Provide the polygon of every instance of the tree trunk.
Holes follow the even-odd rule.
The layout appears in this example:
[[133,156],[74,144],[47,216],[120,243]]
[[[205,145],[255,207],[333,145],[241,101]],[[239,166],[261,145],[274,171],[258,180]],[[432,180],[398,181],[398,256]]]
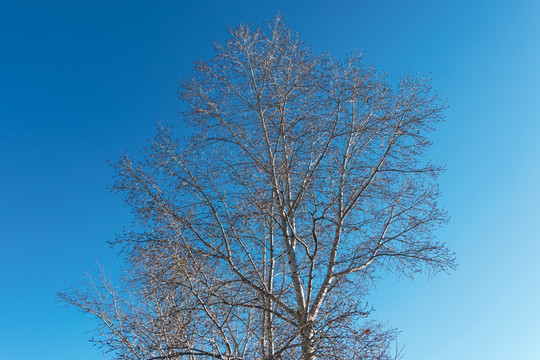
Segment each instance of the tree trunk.
[[315,360],[316,358],[315,354],[314,337],[315,332],[312,324],[308,322],[308,323],[304,325],[301,331],[302,351],[302,360]]

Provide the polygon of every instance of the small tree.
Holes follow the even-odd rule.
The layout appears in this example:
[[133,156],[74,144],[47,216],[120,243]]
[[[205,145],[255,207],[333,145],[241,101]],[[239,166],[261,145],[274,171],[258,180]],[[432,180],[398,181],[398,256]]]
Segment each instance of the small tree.
[[341,60],[314,51],[277,17],[264,28],[236,27],[224,44],[216,44],[213,59],[196,63],[192,77],[180,82],[180,97],[189,107],[183,118],[193,134],[188,141],[175,138],[171,129],[163,126],[139,162],[124,155],[116,165],[118,180],[113,188],[122,195],[144,230],[126,233],[116,240],[127,248],[127,275],[119,291],[106,280],[82,290],[76,289],[59,294],[64,301],[100,318],[100,344],[121,359],[389,359],[394,332],[364,318],[369,314],[364,298],[377,275],[388,270],[411,277],[419,271],[438,272],[454,267],[453,256],[443,244],[435,242],[432,231],[448,220],[444,212],[438,208],[436,179],[442,168],[422,159],[431,141],[426,136],[443,116],[444,106],[425,77],[406,75],[394,86],[372,66],[366,66],[360,55]]

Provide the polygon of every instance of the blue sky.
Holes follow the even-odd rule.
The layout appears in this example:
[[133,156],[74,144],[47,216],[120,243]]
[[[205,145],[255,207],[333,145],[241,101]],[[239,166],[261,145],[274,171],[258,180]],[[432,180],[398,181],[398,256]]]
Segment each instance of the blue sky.
[[69,282],[77,282],[83,270],[94,270],[96,259],[113,270],[120,262],[105,243],[131,221],[129,211],[107,189],[114,173],[106,163],[125,151],[137,152],[153,134],[156,120],[170,124],[178,121],[177,79],[187,75],[194,59],[212,56],[211,41],[225,38],[227,27],[243,22],[259,24],[280,9],[289,25],[301,32],[316,50],[327,50],[338,56],[357,50],[366,50],[366,58],[393,77],[408,71],[431,74],[434,86],[448,99],[447,121],[438,128],[430,157],[448,166],[440,181],[443,196],[441,202],[453,219],[438,235],[457,253],[459,268],[450,274],[429,279],[399,280],[391,277],[381,280],[372,300],[380,320],[400,329],[408,359],[536,359],[540,330],[540,186],[540,1],[311,1],[27,1],[0,1],[0,324],[0,359],[93,359],[103,357],[87,340],[94,322],[55,303],[55,293]]

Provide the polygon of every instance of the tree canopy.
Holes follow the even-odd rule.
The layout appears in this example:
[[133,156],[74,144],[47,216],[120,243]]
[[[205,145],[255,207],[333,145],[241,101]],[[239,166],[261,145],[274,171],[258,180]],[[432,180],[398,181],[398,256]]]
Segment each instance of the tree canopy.
[[437,205],[438,191],[436,180],[442,167],[426,160],[430,132],[443,117],[445,105],[431,88],[428,77],[407,74],[394,83],[372,65],[367,65],[361,54],[339,59],[315,50],[277,17],[261,27],[239,26],[231,30],[227,41],[215,44],[215,54],[210,60],[196,62],[191,76],[180,81],[179,96],[189,108],[182,116],[182,124],[189,127],[190,137],[186,140],[177,136],[174,126],[162,126],[139,160],[123,155],[115,165],[117,177],[114,187],[132,210],[138,226],[120,235],[116,242],[126,250],[126,274],[118,289],[105,278],[59,294],[64,301],[100,319],[97,342],[120,359],[389,359],[399,355],[391,351],[396,332],[372,321],[365,297],[382,271],[411,277],[422,271],[433,273],[454,268],[453,254],[433,237],[435,229],[447,222],[447,214]]

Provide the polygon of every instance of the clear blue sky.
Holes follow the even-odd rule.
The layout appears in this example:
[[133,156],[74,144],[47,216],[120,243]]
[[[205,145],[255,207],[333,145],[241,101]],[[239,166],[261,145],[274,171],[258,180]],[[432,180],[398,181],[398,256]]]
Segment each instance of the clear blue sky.
[[136,153],[153,134],[156,118],[165,123],[178,121],[177,78],[187,74],[194,59],[211,56],[211,41],[225,38],[225,28],[245,21],[257,25],[280,9],[288,22],[319,50],[328,50],[338,56],[365,48],[367,59],[394,76],[409,71],[432,74],[434,86],[448,98],[447,121],[439,127],[430,156],[448,167],[441,180],[442,202],[454,220],[438,234],[458,255],[459,269],[449,275],[398,281],[391,277],[381,281],[373,299],[379,319],[400,329],[408,360],[443,359],[537,359],[540,334],[540,114],[540,1],[290,1],[14,1],[0,1],[0,272],[0,359],[102,359],[101,353],[87,342],[93,322],[72,310],[66,310],[55,302],[55,292],[70,282],[77,282],[83,269],[94,270],[96,259],[113,269],[119,261],[105,243],[130,222],[130,214],[108,190],[113,174],[107,163],[125,150]]

